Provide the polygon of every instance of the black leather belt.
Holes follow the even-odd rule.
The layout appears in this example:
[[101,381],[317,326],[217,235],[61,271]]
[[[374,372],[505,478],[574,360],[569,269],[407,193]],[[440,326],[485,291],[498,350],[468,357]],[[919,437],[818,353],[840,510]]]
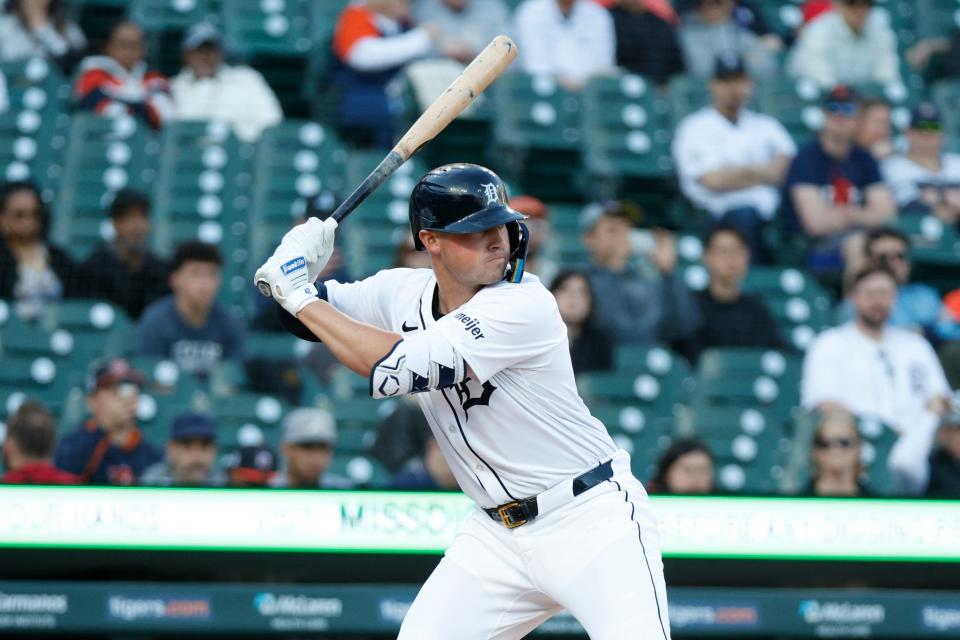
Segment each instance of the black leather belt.
[[[510,529],[515,528],[533,520],[539,515],[537,496],[527,498],[506,503],[497,507],[483,509],[494,520],[501,521],[504,526]],[[572,496],[575,497],[613,476],[612,461],[609,460],[574,478],[572,484]]]

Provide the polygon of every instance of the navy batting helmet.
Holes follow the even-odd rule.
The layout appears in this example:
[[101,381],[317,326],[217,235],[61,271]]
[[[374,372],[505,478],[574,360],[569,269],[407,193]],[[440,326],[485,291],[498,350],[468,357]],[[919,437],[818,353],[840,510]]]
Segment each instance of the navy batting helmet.
[[419,251],[425,249],[418,236],[421,229],[463,234],[478,232],[501,225],[506,225],[510,242],[511,253],[504,279],[517,283],[522,276],[527,249],[528,232],[522,221],[525,217],[508,205],[506,190],[502,181],[496,173],[482,166],[466,163],[457,163],[438,167],[425,174],[415,186],[410,198],[409,217],[415,248]]

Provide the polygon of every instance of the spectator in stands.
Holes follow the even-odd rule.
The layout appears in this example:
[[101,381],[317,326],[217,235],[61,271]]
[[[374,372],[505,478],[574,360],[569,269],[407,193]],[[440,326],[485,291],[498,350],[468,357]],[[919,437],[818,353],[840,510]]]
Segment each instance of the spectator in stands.
[[949,388],[940,364],[930,344],[916,333],[887,325],[896,297],[897,277],[883,264],[868,266],[855,275],[849,287],[854,313],[853,321],[821,333],[808,348],[804,362],[801,389],[801,403],[806,409],[827,412],[840,409],[862,417],[878,419],[898,432],[899,437],[889,456],[888,466],[905,490],[916,493],[923,490],[923,472],[939,417],[945,410]]
[[665,86],[671,77],[683,73],[685,69],[683,57],[673,24],[651,9],[647,0],[617,0],[610,10],[614,25],[616,48],[616,64],[631,73],[647,77],[659,86]]
[[556,300],[560,315],[566,326],[574,373],[611,369],[613,365],[613,338],[607,330],[598,326],[594,314],[593,294],[589,280],[584,273],[574,270],[564,270],[557,274],[550,288]]
[[284,418],[282,426],[282,449],[284,461],[283,469],[269,484],[274,487],[306,489],[326,488],[331,489],[348,489],[353,485],[348,479],[328,471],[333,458],[337,435],[337,428],[333,417],[328,411],[317,408],[299,408],[292,411]]
[[7,91],[7,86],[6,79],[1,70],[0,73],[0,113],[6,112],[9,108],[9,99]]
[[6,15],[0,15],[0,62],[13,62],[35,57],[46,58],[55,63],[65,75],[69,75],[86,49],[86,38],[78,25],[69,18],[66,3],[59,0],[9,0],[6,4]]
[[909,127],[905,134],[908,144],[906,153],[892,156],[882,164],[883,177],[891,187],[897,202],[904,213],[932,213],[945,223],[951,225],[960,223],[960,154],[944,152],[943,124],[939,110],[931,102],[922,102],[913,109]]
[[657,462],[655,475],[647,485],[649,493],[678,494],[709,494],[715,491],[715,465],[712,453],[703,442],[695,438],[678,438],[662,453]]
[[713,74],[716,59],[722,55],[732,53],[744,58],[752,76],[759,79],[771,78],[777,71],[777,61],[773,51],[766,46],[761,38],[737,22],[734,17],[735,0],[696,0],[694,13],[685,15],[679,30],[679,38],[688,72],[705,79]]
[[723,53],[716,61],[710,88],[712,104],[684,118],[679,124],[673,143],[673,154],[683,192],[695,205],[708,211],[715,219],[737,225],[749,240],[752,254],[756,259],[760,255],[762,226],[776,214],[780,200],[779,191],[792,158],[796,153],[796,146],[783,126],[773,118],[747,109],[754,86],[743,59],[731,53]]
[[869,151],[874,158],[881,161],[895,153],[895,145],[892,135],[891,112],[890,104],[882,98],[864,98],[860,105],[855,143],[859,146]]
[[[935,344],[941,340],[960,338],[960,325],[948,313],[936,289],[924,283],[910,281],[912,265],[910,255],[910,240],[903,232],[890,227],[882,227],[869,232],[864,243],[865,262],[869,264],[879,264],[887,267],[895,275],[898,286],[896,300],[887,323],[891,326],[909,330],[925,336]],[[853,305],[849,300],[844,303],[843,318],[846,322],[854,318]]]
[[145,470],[140,480],[141,485],[158,486],[204,486],[208,487],[224,485],[225,480],[214,466],[217,448],[216,424],[211,417],[202,413],[189,412],[179,415],[172,421],[169,439],[166,446],[166,458]]
[[801,30],[788,61],[788,70],[791,75],[812,80],[826,90],[838,84],[869,84],[902,85],[897,48],[897,41],[888,21],[874,6],[874,0],[835,0],[834,10],[820,14]]
[[507,32],[509,23],[509,12],[503,0],[417,0],[415,7],[415,17],[418,24],[435,24],[438,29],[437,47],[442,56],[467,64],[496,36]]
[[173,293],[149,305],[144,311],[139,323],[138,350],[139,355],[167,357],[175,361],[182,371],[205,376],[223,359],[241,360],[244,355],[244,341],[242,325],[216,299],[222,280],[222,258],[216,246],[198,241],[186,241],[177,247],[170,266],[170,285]]
[[267,488],[276,475],[278,467],[278,457],[271,448],[264,444],[238,447],[224,456],[221,462],[226,474],[228,486],[235,488]]
[[865,470],[861,461],[862,447],[862,439],[853,416],[846,411],[835,410],[822,413],[813,437],[811,452],[811,477],[806,494],[814,496],[833,497],[862,497],[872,495],[864,482]]
[[145,59],[144,33],[137,24],[129,20],[122,20],[113,26],[109,33],[102,55],[90,56],[83,60],[74,92],[75,101],[74,108],[80,111],[92,111],[106,116],[132,115],[156,130],[174,116],[174,105],[169,93],[169,81],[157,71],[148,71]]
[[444,457],[439,445],[427,427],[427,432],[424,437],[424,447],[421,456],[408,464],[406,468],[393,476],[390,482],[390,488],[400,490],[412,490],[431,491],[444,490],[459,491],[459,485]]
[[427,438],[432,437],[430,428],[416,400],[409,396],[399,398],[396,405],[377,427],[373,443],[369,449],[369,454],[378,460],[392,473],[398,473],[421,456],[426,447]]
[[170,84],[177,120],[211,120],[229,123],[240,140],[254,143],[260,136],[263,130],[280,122],[283,118],[281,106],[276,96],[261,74],[249,66],[225,64],[221,35],[217,28],[205,22],[190,27],[182,42],[183,68]]
[[523,71],[532,74],[553,76],[559,85],[569,91],[579,91],[591,77],[612,73],[615,68],[615,32],[610,13],[590,0],[525,0],[517,8],[514,16],[520,60]]
[[90,254],[81,267],[85,280],[84,293],[86,297],[106,299],[123,308],[132,319],[138,319],[146,306],[169,292],[167,265],[151,252],[148,246],[151,229],[149,197],[135,190],[124,189],[116,193],[109,210],[113,233],[112,239],[104,242]]
[[341,94],[337,112],[337,126],[356,142],[386,148],[393,145],[393,132],[391,122],[395,109],[386,93],[386,86],[401,68],[411,61],[425,57],[435,52],[441,29],[434,23],[426,23],[416,28],[412,27],[409,0],[360,0],[345,7],[338,20],[333,37],[333,49],[335,56],[331,78]]
[[402,233],[395,249],[393,264],[394,267],[399,267],[415,269],[422,268],[431,268],[431,263],[429,255],[425,252],[417,251],[413,241],[412,235],[408,233]]
[[630,208],[618,202],[588,205],[581,217],[583,239],[592,259],[585,271],[590,281],[598,324],[610,333],[616,343],[649,343],[682,341],[695,329],[699,321],[696,301],[677,271],[676,239],[671,232],[660,230],[654,231],[652,246],[646,255],[634,255],[631,238],[633,229]]
[[72,433],[62,438],[55,450],[54,460],[57,468],[79,475],[83,484],[135,485],[145,470],[163,459],[163,451],[145,439],[136,422],[136,414],[141,389],[146,381],[143,374],[133,368],[123,359],[113,359],[97,367],[87,386],[88,396],[87,403],[92,416]]
[[747,239],[736,226],[721,223],[712,227],[705,238],[703,261],[709,273],[710,279],[707,287],[696,295],[702,321],[698,329],[679,350],[692,362],[696,361],[704,350],[717,347],[750,347],[786,350],[790,348],[783,338],[773,317],[761,297],[742,292],[742,283],[747,274],[750,260],[750,249]]
[[36,186],[28,181],[13,181],[0,184],[0,298],[15,299],[18,314],[25,318],[35,317],[47,302],[77,294],[82,280],[71,257],[63,250],[47,241],[50,223],[50,214]]
[[888,224],[896,216],[896,206],[890,191],[881,178],[878,163],[868,152],[854,143],[858,110],[858,97],[854,91],[844,86],[838,86],[827,95],[823,104],[824,124],[816,139],[800,148],[789,169],[786,182],[785,213],[789,227],[801,229],[809,240],[808,266],[816,275],[835,276],[841,272],[845,259],[854,265],[860,255],[864,230]]
[[[525,263],[525,271],[535,274],[545,286],[549,286],[556,274],[559,268],[557,261],[546,255],[546,248],[550,246],[551,229],[549,217],[550,211],[546,204],[534,196],[524,195],[519,195],[509,198],[510,206],[527,217],[525,221],[530,235],[527,256]],[[417,252],[422,256],[423,252]]]
[[929,459],[929,475],[926,493],[927,497],[960,498],[960,399],[955,394],[950,403],[950,408],[943,417],[936,435],[934,447]]
[[40,403],[35,401],[25,401],[7,421],[5,438],[2,449],[5,473],[0,479],[0,483],[13,484],[35,484],[54,485],[77,484],[80,480],[78,476],[58,469],[52,463],[56,437],[57,426],[55,416]]

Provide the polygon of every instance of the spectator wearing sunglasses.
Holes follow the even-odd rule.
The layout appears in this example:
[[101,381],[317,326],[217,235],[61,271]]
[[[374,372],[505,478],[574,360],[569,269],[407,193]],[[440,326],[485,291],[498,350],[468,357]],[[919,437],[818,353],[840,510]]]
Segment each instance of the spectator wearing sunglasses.
[[869,84],[902,85],[897,48],[897,39],[886,18],[874,8],[874,0],[835,0],[834,10],[820,14],[802,29],[788,61],[788,71],[792,76],[810,79],[826,90],[838,84]]
[[862,440],[854,418],[851,414],[841,411],[833,411],[822,414],[814,434],[811,450],[811,478],[807,491],[808,495],[824,497],[861,497],[870,496],[871,492],[865,482],[865,469],[861,459],[862,449]]
[[890,191],[882,180],[878,163],[868,151],[855,144],[859,99],[855,91],[842,85],[833,89],[823,101],[824,124],[816,139],[801,147],[790,166],[785,185],[785,224],[804,233],[809,240],[808,255],[808,268],[820,277],[838,278],[846,262],[857,263],[861,255],[864,231],[888,224],[896,216],[896,206]]
[[953,225],[960,222],[960,155],[944,152],[945,139],[941,115],[936,106],[929,102],[922,102],[913,109],[909,127],[905,133],[908,144],[906,153],[893,156],[883,163],[882,170],[885,181],[890,184],[898,205],[905,212],[932,213],[945,223]]

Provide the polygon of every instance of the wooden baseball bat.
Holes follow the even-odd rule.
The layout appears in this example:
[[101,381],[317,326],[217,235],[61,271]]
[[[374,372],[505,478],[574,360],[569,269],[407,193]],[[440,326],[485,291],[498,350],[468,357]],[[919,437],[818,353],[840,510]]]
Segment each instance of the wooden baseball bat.
[[[513,41],[505,35],[498,35],[486,46],[451,84],[421,115],[400,139],[389,153],[378,165],[335,210],[331,216],[339,223],[362,203],[371,193],[422,147],[436,136],[473,102],[506,68],[517,57],[517,48]],[[270,288],[266,282],[260,280],[256,285],[265,296],[270,296]]]

